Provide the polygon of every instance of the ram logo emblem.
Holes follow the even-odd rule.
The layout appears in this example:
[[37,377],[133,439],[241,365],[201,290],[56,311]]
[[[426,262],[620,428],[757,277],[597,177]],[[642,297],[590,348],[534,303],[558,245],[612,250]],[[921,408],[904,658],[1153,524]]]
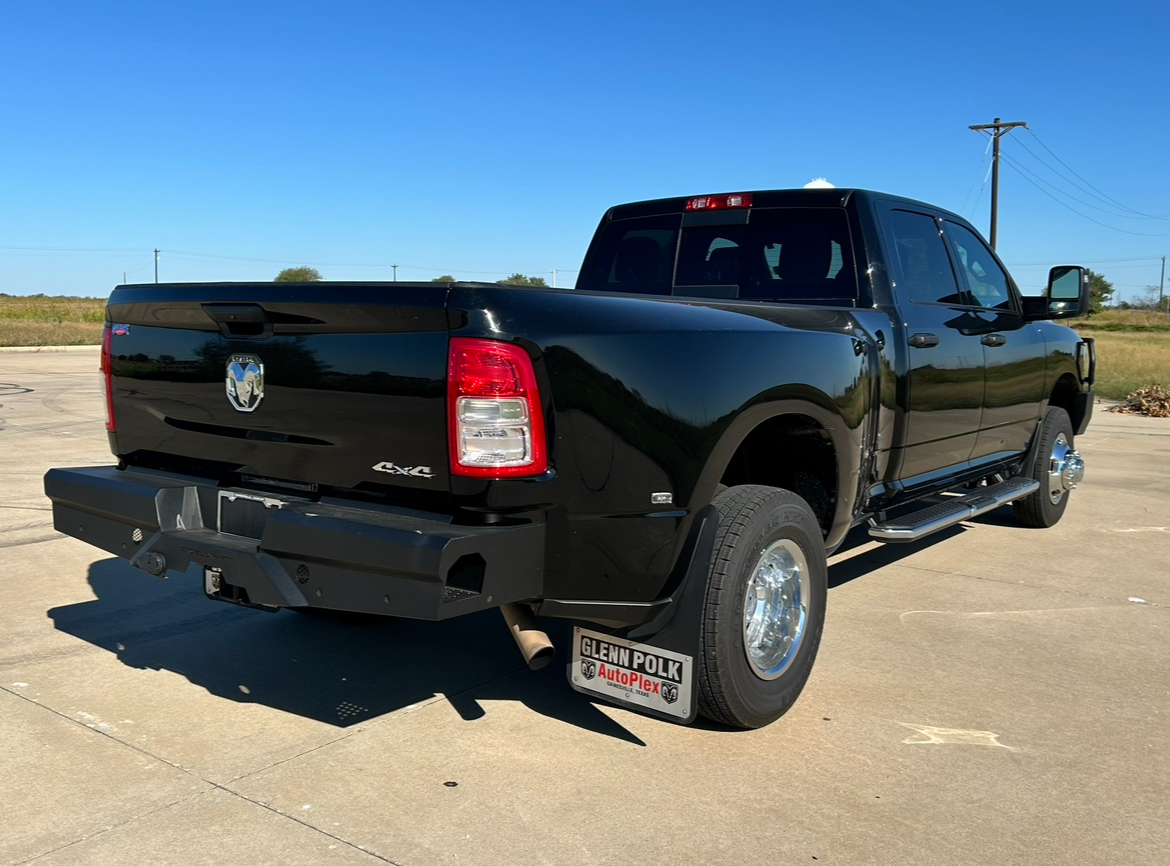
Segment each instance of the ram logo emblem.
[[253,355],[237,355],[228,358],[226,376],[226,393],[229,401],[236,410],[242,412],[254,412],[264,397],[264,366],[260,359]]

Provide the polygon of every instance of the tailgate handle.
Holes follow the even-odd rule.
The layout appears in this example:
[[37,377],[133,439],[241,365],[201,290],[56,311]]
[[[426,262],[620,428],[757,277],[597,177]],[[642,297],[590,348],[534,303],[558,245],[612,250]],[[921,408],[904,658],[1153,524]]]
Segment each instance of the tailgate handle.
[[272,335],[273,327],[267,312],[259,304],[203,304],[202,308],[207,315],[220,326],[220,330],[227,338],[238,338],[266,339]]

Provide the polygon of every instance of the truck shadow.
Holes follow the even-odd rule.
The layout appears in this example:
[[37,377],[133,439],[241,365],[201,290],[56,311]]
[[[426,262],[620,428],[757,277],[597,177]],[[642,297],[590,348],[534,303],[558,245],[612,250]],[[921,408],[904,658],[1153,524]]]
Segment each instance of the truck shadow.
[[207,600],[195,571],[166,580],[151,579],[118,558],[95,562],[88,573],[95,600],[54,608],[47,613],[58,629],[115,654],[125,664],[136,669],[172,671],[215,695],[232,701],[256,703],[344,728],[444,695],[463,720],[483,718],[487,701],[519,701],[533,711],[580,728],[642,746],[644,742],[567,685],[564,668],[571,630],[567,622],[545,621],[559,657],[541,672],[528,672],[498,612],[489,611],[444,622],[391,619],[373,624],[352,624],[307,617],[287,611],[274,614]]
[[915,542],[905,543],[883,543],[874,541],[868,534],[868,528],[863,525],[852,530],[841,545],[834,553],[828,571],[828,587],[833,589],[885,566],[894,564],[912,555],[964,532],[963,526],[959,524],[932,534]]

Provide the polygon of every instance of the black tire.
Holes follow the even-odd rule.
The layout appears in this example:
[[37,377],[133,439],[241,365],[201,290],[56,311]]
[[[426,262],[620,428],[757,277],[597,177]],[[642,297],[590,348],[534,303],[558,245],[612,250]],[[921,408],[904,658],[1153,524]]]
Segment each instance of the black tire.
[[1063,491],[1057,501],[1053,501],[1049,473],[1053,452],[1061,434],[1071,449],[1074,444],[1074,433],[1069,416],[1063,408],[1050,407],[1045,415],[1038,429],[1037,451],[1031,475],[1041,486],[1037,491],[1013,502],[1013,510],[1016,518],[1022,525],[1038,528],[1047,528],[1056,524],[1063,515],[1069,501],[1069,491]]
[[[698,712],[716,722],[739,728],[760,728],[776,720],[793,705],[809,677],[822,636],[827,592],[827,566],[822,534],[814,514],[806,501],[790,491],[758,485],[735,486],[719,494],[713,502],[720,515],[701,628],[701,649],[698,661]],[[808,572],[800,574],[801,600],[805,607],[804,625],[789,661],[776,677],[768,680],[758,673],[745,648],[745,592],[763,552],[786,539],[803,555]]]

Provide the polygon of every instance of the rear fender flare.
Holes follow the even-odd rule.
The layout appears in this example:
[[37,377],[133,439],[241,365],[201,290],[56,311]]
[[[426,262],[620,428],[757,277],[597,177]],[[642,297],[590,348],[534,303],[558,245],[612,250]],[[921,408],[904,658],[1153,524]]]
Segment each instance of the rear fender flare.
[[[690,500],[693,508],[698,509],[712,501],[719,483],[737,450],[754,429],[768,420],[785,415],[802,415],[812,418],[828,432],[835,453],[837,470],[837,501],[831,528],[826,539],[826,547],[833,547],[839,543],[851,527],[859,487],[858,482],[861,465],[861,445],[862,429],[850,430],[841,414],[818,403],[804,398],[771,401],[750,406],[739,414],[726,429],[709,456],[697,480]],[[830,398],[824,397],[824,402],[831,404]]]

